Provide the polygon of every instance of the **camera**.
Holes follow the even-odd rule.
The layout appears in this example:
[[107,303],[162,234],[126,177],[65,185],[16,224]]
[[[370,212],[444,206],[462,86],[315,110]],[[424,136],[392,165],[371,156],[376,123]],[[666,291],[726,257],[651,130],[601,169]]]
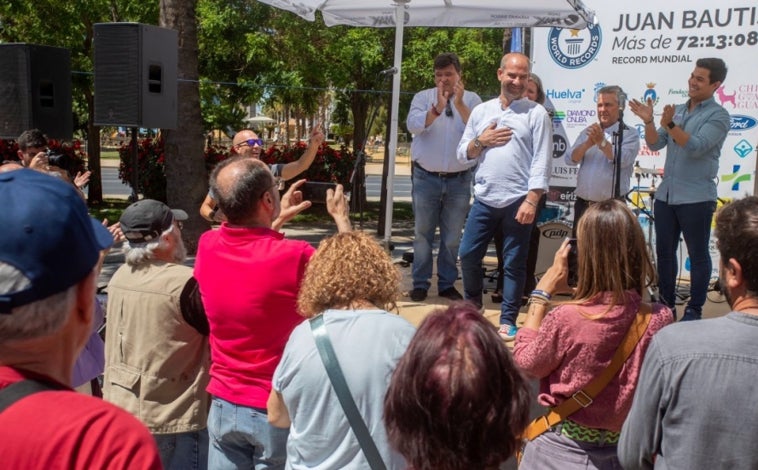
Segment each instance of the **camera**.
[[72,165],[71,159],[66,155],[60,152],[51,149],[47,149],[46,154],[48,161],[49,166],[55,166],[69,171],[69,169]]
[[568,242],[571,248],[570,249],[570,254],[574,256],[578,255],[577,254],[577,239],[575,238],[570,238],[569,237]]
[[300,188],[301,193],[302,191],[303,200],[308,200],[314,203],[325,204],[326,200],[326,194],[328,189],[336,189],[336,183],[314,182],[305,182]]

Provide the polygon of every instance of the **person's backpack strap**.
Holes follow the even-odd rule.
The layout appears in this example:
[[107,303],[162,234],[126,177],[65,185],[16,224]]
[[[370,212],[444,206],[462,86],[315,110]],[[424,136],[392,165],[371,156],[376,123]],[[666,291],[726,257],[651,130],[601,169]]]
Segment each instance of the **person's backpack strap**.
[[38,392],[54,390],[61,390],[65,388],[53,383],[33,380],[29,379],[25,379],[14,383],[0,390],[0,414],[9,407],[24,398]]

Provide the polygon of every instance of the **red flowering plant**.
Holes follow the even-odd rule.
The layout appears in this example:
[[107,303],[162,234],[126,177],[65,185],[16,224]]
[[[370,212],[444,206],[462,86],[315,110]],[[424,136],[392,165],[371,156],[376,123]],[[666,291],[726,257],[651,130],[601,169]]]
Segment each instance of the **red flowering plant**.
[[[72,179],[77,173],[86,171],[86,154],[79,140],[75,140],[70,143],[65,143],[55,139],[48,139],[48,147],[51,155],[61,155],[64,157],[55,160],[68,171]],[[14,161],[21,162],[18,153],[19,148],[18,144],[15,140],[7,139],[0,139],[0,161]]]
[[[137,192],[143,194],[145,198],[158,200],[163,202],[167,202],[164,158],[164,144],[162,138],[147,138],[137,142],[137,170],[138,185]],[[132,184],[133,171],[132,158],[132,142],[121,144],[118,151],[120,160],[119,171],[119,178],[126,184]]]
[[[138,142],[138,191],[148,198],[166,201],[166,185],[163,140],[147,138]],[[313,181],[342,183],[346,191],[350,191],[350,178],[355,162],[355,155],[345,146],[335,149],[323,143],[319,148],[312,164],[305,172],[297,177]],[[291,146],[273,146],[262,153],[261,160],[268,164],[292,162],[300,158],[307,148],[307,144],[301,142]],[[232,155],[227,146],[206,146],[204,154],[205,166],[209,173],[219,163]],[[132,173],[131,154],[131,141],[119,147],[120,167],[119,165],[119,176],[124,183],[131,184]]]
[[[350,179],[355,163],[355,156],[347,147],[341,146],[338,150],[324,143],[319,147],[313,162],[307,170],[296,177],[300,179],[304,178],[311,181],[341,183],[344,187],[346,192],[350,191]],[[304,142],[299,142],[291,146],[273,146],[262,153],[261,160],[269,164],[280,163],[287,163],[298,160],[305,152],[308,144]]]
[[222,161],[226,160],[232,155],[230,151],[226,146],[220,145],[208,145],[205,150],[204,157],[205,167],[209,175],[215,166]]

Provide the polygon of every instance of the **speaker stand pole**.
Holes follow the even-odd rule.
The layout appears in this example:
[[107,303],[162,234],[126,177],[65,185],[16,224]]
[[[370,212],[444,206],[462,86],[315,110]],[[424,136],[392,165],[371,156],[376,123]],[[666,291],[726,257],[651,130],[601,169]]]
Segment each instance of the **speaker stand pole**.
[[129,201],[133,203],[138,200],[138,184],[139,180],[138,171],[138,156],[137,135],[138,129],[135,127],[131,127],[131,148],[132,152],[131,156],[132,176],[131,184],[132,188],[132,192],[129,197]]

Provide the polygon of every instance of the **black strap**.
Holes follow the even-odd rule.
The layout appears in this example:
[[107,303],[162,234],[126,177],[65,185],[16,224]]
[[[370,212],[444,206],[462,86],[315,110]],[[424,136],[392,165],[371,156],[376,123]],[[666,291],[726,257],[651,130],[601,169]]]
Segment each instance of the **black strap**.
[[350,425],[371,468],[375,470],[382,470],[387,469],[356,405],[345,379],[327,332],[322,314],[310,319],[310,324],[316,345],[334,390],[343,409]]
[[18,401],[28,396],[38,392],[64,389],[61,387],[52,383],[27,379],[14,383],[0,390],[0,413]]

